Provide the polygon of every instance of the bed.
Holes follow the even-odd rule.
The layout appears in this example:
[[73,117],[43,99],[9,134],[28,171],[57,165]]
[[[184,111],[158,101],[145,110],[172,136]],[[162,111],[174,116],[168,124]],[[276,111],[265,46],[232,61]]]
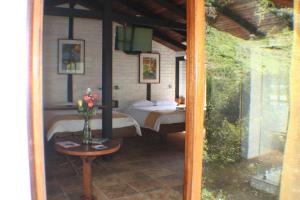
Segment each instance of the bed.
[[179,108],[176,103],[168,101],[160,101],[161,103],[156,102],[151,102],[144,100],[137,102],[133,103],[125,112],[135,119],[145,132],[160,133],[161,139],[162,142],[166,142],[167,134],[172,133],[181,132],[185,130],[185,111],[184,107],[177,109]]
[[[84,125],[84,121],[82,117],[74,110],[67,110],[61,111],[45,111],[44,119],[45,127],[46,138],[49,142],[54,136],[60,135],[58,136],[67,135],[70,133],[74,133],[81,132]],[[113,130],[112,137],[114,138],[125,137],[129,137],[139,135],[141,136],[141,132],[140,127],[136,120],[129,115],[124,113],[117,112],[113,112]],[[100,111],[95,115],[94,115],[90,121],[91,128],[94,133],[98,132],[98,134],[101,134],[102,124],[102,115]]]

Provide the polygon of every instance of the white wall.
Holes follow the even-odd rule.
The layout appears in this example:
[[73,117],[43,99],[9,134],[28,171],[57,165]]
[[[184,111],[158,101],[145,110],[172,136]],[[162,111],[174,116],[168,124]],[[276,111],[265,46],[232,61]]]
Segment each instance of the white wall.
[[[57,39],[62,38],[67,38],[68,34],[68,18],[64,17],[45,16],[44,21],[44,46],[43,50],[44,64],[44,96],[45,104],[53,104],[62,103],[67,101],[67,75],[57,75]],[[88,86],[97,90],[101,85],[102,41],[102,23],[98,20],[75,18],[74,23],[74,39],[81,39],[85,40],[85,75],[73,75],[73,85],[74,101],[80,98]],[[113,50],[113,85],[118,85],[121,89],[113,91],[113,98],[119,101],[119,105],[120,109],[126,108],[133,101],[146,98],[146,84],[138,84],[138,55],[128,55],[120,51]],[[160,53],[161,63],[161,80],[160,84],[152,84],[152,99],[174,99],[175,95],[175,56],[176,52],[154,41],[152,51]]]

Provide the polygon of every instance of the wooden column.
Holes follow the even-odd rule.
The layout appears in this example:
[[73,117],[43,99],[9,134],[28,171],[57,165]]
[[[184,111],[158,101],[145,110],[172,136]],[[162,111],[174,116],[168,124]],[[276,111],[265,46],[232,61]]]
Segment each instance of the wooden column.
[[205,29],[205,17],[204,0],[187,0],[187,58],[186,62],[187,66],[187,96],[186,125],[185,161],[184,191],[184,200],[197,200],[201,199],[201,188],[202,166],[203,150],[204,128],[203,122],[204,122],[205,75],[204,59]]
[[[67,101],[69,102],[73,102],[73,76],[72,74],[68,74],[67,77]],[[68,35],[68,39],[72,39],[74,38],[73,33],[74,27],[73,29],[74,25],[74,19],[73,17],[69,17],[69,24]],[[75,5],[74,4],[71,0],[70,2],[70,9],[73,9]]]
[[102,76],[102,103],[105,107],[103,110],[103,114],[102,127],[103,137],[107,138],[111,138],[112,134],[112,2],[109,0],[104,0],[103,5],[103,20],[102,27],[103,31],[102,40]]
[[280,200],[292,200],[299,199],[300,194],[300,190],[299,186],[300,182],[300,146],[299,148],[300,140],[300,74],[300,22],[300,1],[294,1],[294,45],[292,61],[292,65],[290,71],[290,113],[288,129],[287,138],[284,154],[283,169],[281,181]]
[[147,83],[146,97],[147,100],[151,101],[151,84],[149,83]]

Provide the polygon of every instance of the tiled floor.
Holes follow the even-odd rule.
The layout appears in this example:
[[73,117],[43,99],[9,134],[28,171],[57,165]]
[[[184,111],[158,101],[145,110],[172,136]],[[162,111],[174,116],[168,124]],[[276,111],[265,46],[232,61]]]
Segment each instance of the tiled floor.
[[[160,144],[158,136],[148,135],[147,136],[125,139],[121,150],[115,154],[112,160],[105,161],[101,158],[97,158],[94,162],[93,169],[93,192],[98,200],[182,200],[183,177],[184,141],[184,133],[176,133],[176,135],[170,137],[167,145]],[[46,155],[47,191],[48,200],[79,200],[82,193],[82,184],[81,175],[76,175],[70,166],[65,162],[65,158],[61,155],[53,150],[53,144],[49,143],[47,146]],[[75,158],[75,162],[77,166],[81,166],[81,161]]]
[[[167,144],[160,144],[159,135],[146,135],[139,137],[125,139],[120,151],[115,154],[112,160],[105,161],[101,158],[97,158],[93,164],[93,192],[98,200],[182,200],[183,184],[184,140],[184,133],[177,133],[169,136]],[[247,160],[223,166],[223,165],[204,162],[203,180],[205,188],[216,192],[222,190],[226,195],[228,200],[273,200],[278,198],[276,197],[256,190],[250,186],[250,179],[258,171],[264,170],[272,166],[276,166],[281,159],[280,155],[277,159],[276,155],[268,155],[259,159]],[[82,182],[81,175],[76,175],[69,164],[66,163],[66,159],[61,154],[57,153],[53,150],[53,144],[48,143],[46,153],[47,190],[48,200],[79,200],[82,193]],[[81,160],[75,158],[75,162],[78,167],[81,166]]]

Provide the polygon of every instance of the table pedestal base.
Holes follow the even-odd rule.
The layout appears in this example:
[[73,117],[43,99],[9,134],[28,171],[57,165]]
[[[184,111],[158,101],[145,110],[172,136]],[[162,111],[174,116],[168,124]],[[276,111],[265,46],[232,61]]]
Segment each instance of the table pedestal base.
[[92,195],[92,161],[97,157],[81,157],[83,164],[83,190],[84,194],[81,198],[81,200],[93,200],[97,199]]

